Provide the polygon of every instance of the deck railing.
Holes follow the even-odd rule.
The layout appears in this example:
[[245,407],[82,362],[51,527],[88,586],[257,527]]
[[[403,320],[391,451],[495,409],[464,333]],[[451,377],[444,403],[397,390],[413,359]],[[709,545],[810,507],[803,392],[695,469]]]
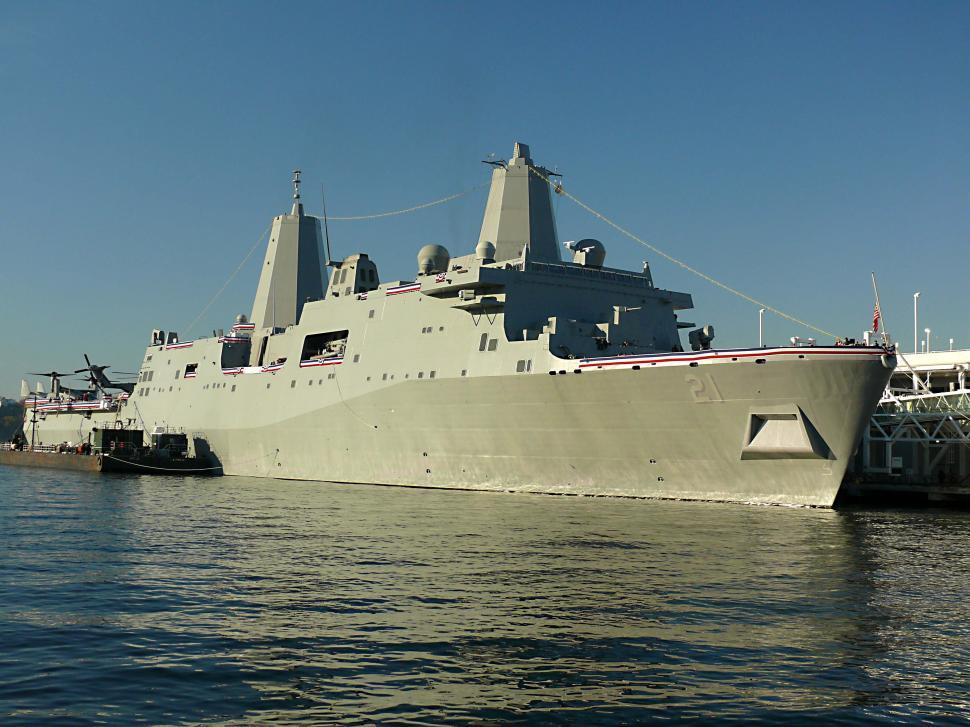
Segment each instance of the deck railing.
[[543,272],[570,277],[593,278],[618,282],[639,287],[652,287],[648,277],[631,273],[572,265],[527,261],[526,270],[530,271]]

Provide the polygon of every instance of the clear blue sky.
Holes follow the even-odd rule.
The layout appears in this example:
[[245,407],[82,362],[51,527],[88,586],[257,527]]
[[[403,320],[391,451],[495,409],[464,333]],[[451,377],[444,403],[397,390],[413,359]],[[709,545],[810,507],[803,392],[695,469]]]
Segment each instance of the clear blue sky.
[[[303,168],[309,208],[317,212],[319,184],[326,182],[331,215],[351,215],[405,207],[471,187],[487,179],[486,154],[509,155],[514,140],[528,141],[538,162],[561,170],[570,191],[669,252],[767,302],[841,334],[859,335],[871,319],[870,270],[876,269],[890,329],[912,347],[912,291],[922,290],[920,328],[931,326],[936,345],[951,337],[970,348],[968,261],[970,242],[970,2],[490,3],[7,2],[0,4],[0,272],[0,394],[16,394],[23,371],[79,366],[82,351],[124,370],[137,366],[153,327],[184,331],[276,214],[288,208],[290,170]],[[458,255],[472,250],[477,238],[485,190],[448,205],[380,222],[332,224],[335,253],[370,252],[385,280],[411,277],[419,245],[438,241]],[[566,200],[557,202],[561,238],[598,237],[607,245],[609,265],[636,268],[650,258],[658,286],[693,292],[696,308],[686,319],[716,325],[719,346],[754,344],[758,310],[638,248]],[[228,326],[234,313],[250,310],[261,250],[192,333]],[[783,320],[768,317],[769,342],[806,332]]]

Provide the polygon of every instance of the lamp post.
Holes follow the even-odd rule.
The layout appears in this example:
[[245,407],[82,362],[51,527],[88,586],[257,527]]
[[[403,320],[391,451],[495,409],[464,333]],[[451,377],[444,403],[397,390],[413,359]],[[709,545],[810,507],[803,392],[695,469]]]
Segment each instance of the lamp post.
[[918,301],[920,297],[920,292],[915,292],[913,296],[914,304],[914,345],[913,352],[918,354],[919,348],[918,325]]
[[924,328],[925,338],[925,344],[926,352],[929,353],[931,349],[930,346],[930,342],[931,328]]
[[759,308],[759,348],[764,347],[764,315],[767,309],[763,308]]
[[953,351],[954,341],[955,340],[951,337],[949,340],[949,350],[952,351]]
[[[914,344],[913,353],[915,354],[919,352],[918,319],[918,301],[920,296],[920,292],[916,291],[913,296],[914,306],[913,310],[914,312],[913,326],[914,324]],[[918,382],[917,375],[914,369],[911,371],[912,375],[912,380],[913,392],[915,395],[918,391]]]

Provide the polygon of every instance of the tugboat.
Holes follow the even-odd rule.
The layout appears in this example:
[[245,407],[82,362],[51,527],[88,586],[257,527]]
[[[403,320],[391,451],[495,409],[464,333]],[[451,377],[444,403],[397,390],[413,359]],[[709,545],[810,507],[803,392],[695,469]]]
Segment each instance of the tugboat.
[[205,456],[190,456],[187,437],[184,433],[164,432],[152,432],[149,446],[143,444],[143,430],[112,428],[108,429],[93,429],[90,434],[91,441],[70,447],[66,444],[37,446],[31,449],[23,433],[9,444],[0,445],[0,465],[23,466],[94,472],[122,472],[153,475],[180,474],[221,475],[221,467]]
[[91,452],[99,458],[100,472],[129,472],[143,474],[185,474],[214,475],[221,474],[221,467],[213,463],[210,458],[198,455],[190,456],[188,438],[185,433],[168,431],[158,426],[150,433],[150,443],[147,447],[142,444],[143,434],[142,430],[120,429],[102,429],[94,432],[97,444]]
[[[29,440],[23,430],[16,434],[11,443],[0,445],[0,464],[98,472],[131,472],[143,474],[189,474],[212,475],[221,473],[221,468],[206,456],[190,455],[187,435],[157,427],[151,432],[149,444],[145,446],[143,429],[126,427],[123,419],[115,418],[110,427],[92,426],[82,441],[80,435],[84,427],[78,427],[79,441],[63,441],[56,444],[37,442],[37,430],[51,417],[80,415],[91,421],[95,412],[101,416],[118,412],[130,394],[133,384],[112,382],[104,373],[108,366],[93,366],[85,353],[86,367],[73,373],[88,373],[92,390],[80,390],[63,387],[60,380],[70,374],[53,371],[42,374],[51,378],[50,395],[28,392],[25,398],[25,430],[32,434]],[[113,395],[107,389],[121,389],[121,394]]]

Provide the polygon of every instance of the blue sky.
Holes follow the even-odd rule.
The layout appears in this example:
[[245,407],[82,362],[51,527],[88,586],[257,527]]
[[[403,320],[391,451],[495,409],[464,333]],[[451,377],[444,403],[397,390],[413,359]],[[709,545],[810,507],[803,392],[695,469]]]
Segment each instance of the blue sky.
[[[288,208],[290,170],[303,168],[308,208],[319,211],[319,185],[326,182],[331,215],[352,215],[401,208],[470,188],[487,180],[486,154],[509,155],[515,139],[529,143],[537,161],[562,171],[569,191],[665,250],[757,298],[842,335],[859,335],[871,318],[870,270],[876,270],[890,330],[912,347],[912,292],[922,290],[920,326],[933,328],[934,346],[970,346],[967,279],[970,227],[970,8],[967,2],[495,3],[88,3],[10,2],[0,4],[0,393],[15,394],[24,371],[79,366],[82,352],[127,371],[138,365],[153,326],[201,336],[251,308],[260,254],[254,256],[193,332],[185,331],[275,215]],[[411,277],[418,247],[436,241],[458,255],[472,250],[477,238],[486,191],[482,190],[445,206],[383,221],[332,224],[335,253],[369,252],[386,280]],[[557,201],[561,238],[597,237],[607,245],[609,265],[634,268],[649,258],[658,286],[693,292],[696,309],[685,319],[715,325],[720,347],[757,343],[757,309],[642,250],[566,200]],[[770,343],[808,332],[771,315],[766,323]]]

